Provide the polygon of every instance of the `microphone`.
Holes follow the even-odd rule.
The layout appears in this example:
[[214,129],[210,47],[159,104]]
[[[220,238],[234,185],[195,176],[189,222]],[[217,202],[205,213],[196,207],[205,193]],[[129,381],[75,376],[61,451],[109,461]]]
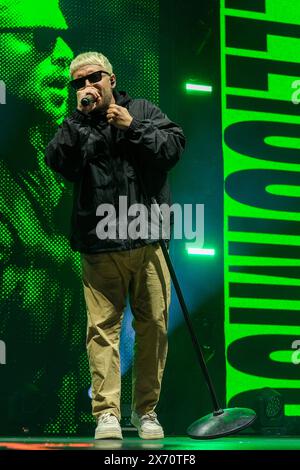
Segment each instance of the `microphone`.
[[95,102],[96,102],[96,100],[91,94],[87,94],[84,98],[81,99],[81,105],[84,107],[86,107]]

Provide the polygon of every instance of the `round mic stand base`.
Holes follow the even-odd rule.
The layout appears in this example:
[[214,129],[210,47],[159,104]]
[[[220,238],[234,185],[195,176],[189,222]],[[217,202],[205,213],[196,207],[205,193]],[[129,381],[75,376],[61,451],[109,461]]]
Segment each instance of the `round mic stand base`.
[[191,438],[198,439],[210,439],[217,438],[233,434],[250,426],[257,416],[253,410],[246,408],[229,408],[222,410],[222,409],[217,412],[211,413],[193,422],[187,429],[187,433]]
[[[177,296],[194,346],[198,361],[208,387],[214,411],[210,414],[192,423],[187,430],[187,434],[192,438],[199,439],[209,439],[221,437],[235,433],[249,426],[256,419],[256,414],[253,409],[241,408],[222,409],[219,403],[215,390],[213,382],[210,376],[204,356],[193,327],[185,301],[175,272],[172,264],[166,244],[164,239],[160,239],[159,241]],[[157,212],[158,218],[163,227],[163,217],[156,199],[152,196],[151,200]],[[144,194],[147,195],[141,178],[141,186]]]

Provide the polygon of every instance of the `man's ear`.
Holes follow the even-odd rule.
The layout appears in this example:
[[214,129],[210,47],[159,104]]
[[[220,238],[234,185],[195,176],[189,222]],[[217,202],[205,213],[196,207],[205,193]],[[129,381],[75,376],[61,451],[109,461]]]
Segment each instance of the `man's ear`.
[[110,76],[110,80],[112,88],[115,88],[116,84],[116,78],[115,74],[113,74]]

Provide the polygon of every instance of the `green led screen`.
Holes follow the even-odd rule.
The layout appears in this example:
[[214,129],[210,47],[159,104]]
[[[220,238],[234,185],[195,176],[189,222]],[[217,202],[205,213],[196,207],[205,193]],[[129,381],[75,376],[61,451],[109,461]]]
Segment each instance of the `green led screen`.
[[282,392],[285,404],[285,415],[290,416],[300,416],[300,369],[292,360],[294,352],[291,344],[300,337],[300,187],[300,126],[299,107],[293,98],[299,93],[300,61],[300,12],[298,0],[258,0],[254,1],[234,0],[222,0],[221,9],[222,112],[225,189],[224,233],[225,237],[225,338],[227,359],[226,372],[227,403],[248,405],[255,391],[264,387],[270,387]]
[[[77,0],[47,0],[41,3],[34,0],[11,1],[0,0],[0,102],[1,124],[0,166],[1,176],[0,207],[0,243],[1,269],[0,292],[0,340],[6,344],[6,364],[0,365],[0,433],[32,432],[54,434],[62,433],[71,434],[84,432],[86,425],[93,423],[88,395],[90,380],[85,347],[86,314],[81,286],[79,256],[70,250],[68,240],[72,187],[44,165],[44,149],[59,124],[76,106],[67,85],[69,79],[68,66],[74,55],[89,50],[97,50],[107,55],[114,67],[118,88],[136,97],[143,97],[158,104],[159,92],[159,51],[158,46],[159,0],[91,0],[84,2]],[[128,335],[123,333],[121,350],[124,375],[130,365],[126,343]],[[130,390],[126,381],[122,391],[123,401],[130,402]]]

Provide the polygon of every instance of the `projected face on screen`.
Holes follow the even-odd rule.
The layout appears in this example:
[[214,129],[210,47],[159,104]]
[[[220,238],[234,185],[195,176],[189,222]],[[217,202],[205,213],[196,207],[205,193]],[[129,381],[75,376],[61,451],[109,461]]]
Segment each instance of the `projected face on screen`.
[[[0,370],[3,398],[0,402],[1,427],[11,425],[16,432],[26,427],[32,432],[38,425],[45,426],[52,419],[52,430],[59,430],[62,417],[58,404],[60,395],[62,408],[66,400],[67,377],[71,375],[72,366],[58,362],[73,349],[74,342],[69,335],[76,324],[74,304],[80,305],[80,298],[71,290],[76,278],[76,258],[69,248],[67,237],[58,227],[58,210],[66,196],[61,181],[45,168],[43,163],[44,143],[52,132],[51,124],[57,125],[68,113],[67,100],[68,96],[69,64],[74,54],[62,35],[68,27],[56,0],[48,0],[37,6],[34,0],[0,0],[0,75],[6,86],[8,104],[0,108],[4,116],[0,133],[0,170],[3,182],[0,195],[0,251],[2,255],[0,269],[0,297],[1,301],[0,338],[4,338],[10,353],[10,359],[5,370]],[[69,395],[74,401],[77,391],[76,386]],[[69,270],[71,282],[62,283]],[[67,326],[68,317],[74,326]]]
[[33,0],[13,1],[0,1],[0,64],[1,78],[5,83],[9,93],[25,102],[33,105],[35,109],[43,111],[52,120],[58,122],[66,115],[68,91],[67,85],[69,76],[69,64],[73,56],[73,52],[63,37],[67,25],[61,11],[57,0],[48,0],[39,5],[38,10]]
[[[68,240],[69,220],[71,216],[71,191],[59,175],[54,174],[44,163],[44,149],[62,120],[72,113],[71,101],[69,66],[74,55],[89,50],[99,50],[111,58],[120,78],[120,85],[131,94],[158,102],[158,23],[158,0],[102,0],[100,12],[98,0],[86,2],[83,16],[81,0],[46,0],[37,4],[36,0],[0,0],[0,78],[6,85],[6,104],[0,106],[1,117],[0,142],[0,172],[2,180],[0,194],[0,339],[5,341],[7,349],[7,364],[0,369],[1,396],[0,405],[0,432],[8,433],[8,423],[21,427],[24,413],[28,427],[40,422],[39,433],[76,433],[80,423],[92,422],[88,392],[90,379],[85,348],[85,307],[80,285],[80,260],[78,254],[71,251]],[[125,371],[130,368],[132,355],[128,320],[123,330],[124,338],[121,354]],[[123,387],[123,393],[130,395],[129,387]],[[17,433],[19,428],[13,427],[11,433]],[[83,396],[83,405],[77,405]],[[141,39],[136,41],[137,31]],[[133,7],[137,16],[131,14]]]
[[66,115],[67,109],[68,88],[67,87],[69,76],[69,64],[73,56],[72,50],[60,35],[59,31],[53,29],[43,28],[30,30],[22,30],[11,33],[2,33],[0,37],[0,50],[2,51],[0,61],[1,77],[5,82],[8,90],[13,94],[24,101],[32,104],[35,108],[43,111],[53,120],[58,121]]

